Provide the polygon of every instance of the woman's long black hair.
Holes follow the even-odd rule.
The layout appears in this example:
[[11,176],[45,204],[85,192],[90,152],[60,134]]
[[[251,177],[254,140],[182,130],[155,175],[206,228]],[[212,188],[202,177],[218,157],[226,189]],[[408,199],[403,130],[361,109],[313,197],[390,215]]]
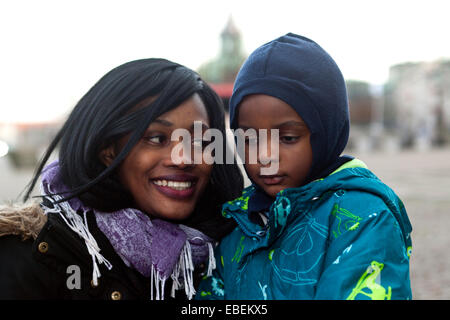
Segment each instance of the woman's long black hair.
[[[28,199],[44,167],[55,148],[59,146],[59,161],[61,178],[71,191],[69,195],[65,195],[65,200],[76,196],[86,205],[95,209],[108,212],[134,206],[132,195],[122,186],[116,174],[116,170],[136,143],[140,140],[150,123],[162,114],[174,109],[195,93],[200,96],[207,110],[211,128],[219,129],[225,138],[224,108],[221,100],[213,90],[201,79],[197,73],[186,67],[164,59],[143,59],[129,62],[115,68],[102,77],[79,101],[58,133],[45,152],[25,193],[24,200]],[[221,207],[223,203],[239,196],[243,188],[243,176],[237,164],[214,164],[209,184],[199,201],[193,214],[182,223],[195,228],[216,239],[220,239],[235,226],[231,219],[222,218]],[[99,159],[99,152],[127,134],[131,134],[129,140],[110,166],[106,167]],[[158,97],[153,102],[135,111],[130,111],[147,97]],[[227,154],[228,143],[224,143],[223,155]]]

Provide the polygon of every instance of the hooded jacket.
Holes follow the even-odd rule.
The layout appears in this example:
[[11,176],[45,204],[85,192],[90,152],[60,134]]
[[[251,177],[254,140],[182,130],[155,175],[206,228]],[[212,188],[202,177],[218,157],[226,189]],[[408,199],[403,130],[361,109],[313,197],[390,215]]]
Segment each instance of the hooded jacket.
[[339,167],[335,172],[323,179],[319,179],[301,187],[286,189],[279,193],[270,208],[266,226],[256,223],[252,216],[257,213],[249,211],[248,203],[255,191],[254,185],[245,189],[241,197],[224,205],[222,214],[237,221],[238,226],[232,233],[223,239],[216,252],[217,267],[212,276],[203,280],[198,291],[198,299],[339,299],[364,299],[383,300],[412,298],[409,274],[409,259],[411,252],[411,226],[402,202],[390,188],[383,183],[357,158]]

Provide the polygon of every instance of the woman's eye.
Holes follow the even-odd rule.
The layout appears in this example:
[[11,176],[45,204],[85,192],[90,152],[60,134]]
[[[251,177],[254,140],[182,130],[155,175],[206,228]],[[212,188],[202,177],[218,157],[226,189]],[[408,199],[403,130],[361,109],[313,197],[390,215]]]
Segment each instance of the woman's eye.
[[203,140],[193,140],[192,143],[193,146],[196,147],[202,147],[203,145]]
[[165,136],[159,135],[155,135],[157,136],[150,136],[145,138],[145,140],[153,144],[162,144],[164,143],[166,139]]
[[245,143],[248,144],[256,144],[258,141],[257,137],[245,137]]
[[280,136],[280,141],[286,143],[293,143],[297,141],[299,137],[297,136],[282,136],[281,138]]
[[208,140],[196,139],[197,140],[192,140],[192,144],[194,147],[203,148],[204,148],[212,142]]

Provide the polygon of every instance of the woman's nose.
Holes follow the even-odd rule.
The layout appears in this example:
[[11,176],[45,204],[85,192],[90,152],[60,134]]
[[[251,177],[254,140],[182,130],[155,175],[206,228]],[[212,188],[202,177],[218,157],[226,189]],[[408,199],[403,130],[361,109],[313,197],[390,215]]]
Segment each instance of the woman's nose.
[[168,149],[165,157],[164,164],[167,166],[175,166],[181,169],[185,169],[185,168],[194,166],[193,155],[194,151],[190,143],[186,143],[185,141],[177,141],[173,143]]

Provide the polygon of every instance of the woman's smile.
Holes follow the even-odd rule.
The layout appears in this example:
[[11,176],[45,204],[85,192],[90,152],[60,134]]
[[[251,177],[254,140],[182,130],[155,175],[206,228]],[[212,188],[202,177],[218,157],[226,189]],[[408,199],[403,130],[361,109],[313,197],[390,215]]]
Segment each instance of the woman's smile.
[[161,176],[151,180],[151,182],[159,192],[168,197],[175,199],[187,199],[193,196],[195,192],[196,183],[198,179],[196,176],[188,174],[174,174],[166,176]]

